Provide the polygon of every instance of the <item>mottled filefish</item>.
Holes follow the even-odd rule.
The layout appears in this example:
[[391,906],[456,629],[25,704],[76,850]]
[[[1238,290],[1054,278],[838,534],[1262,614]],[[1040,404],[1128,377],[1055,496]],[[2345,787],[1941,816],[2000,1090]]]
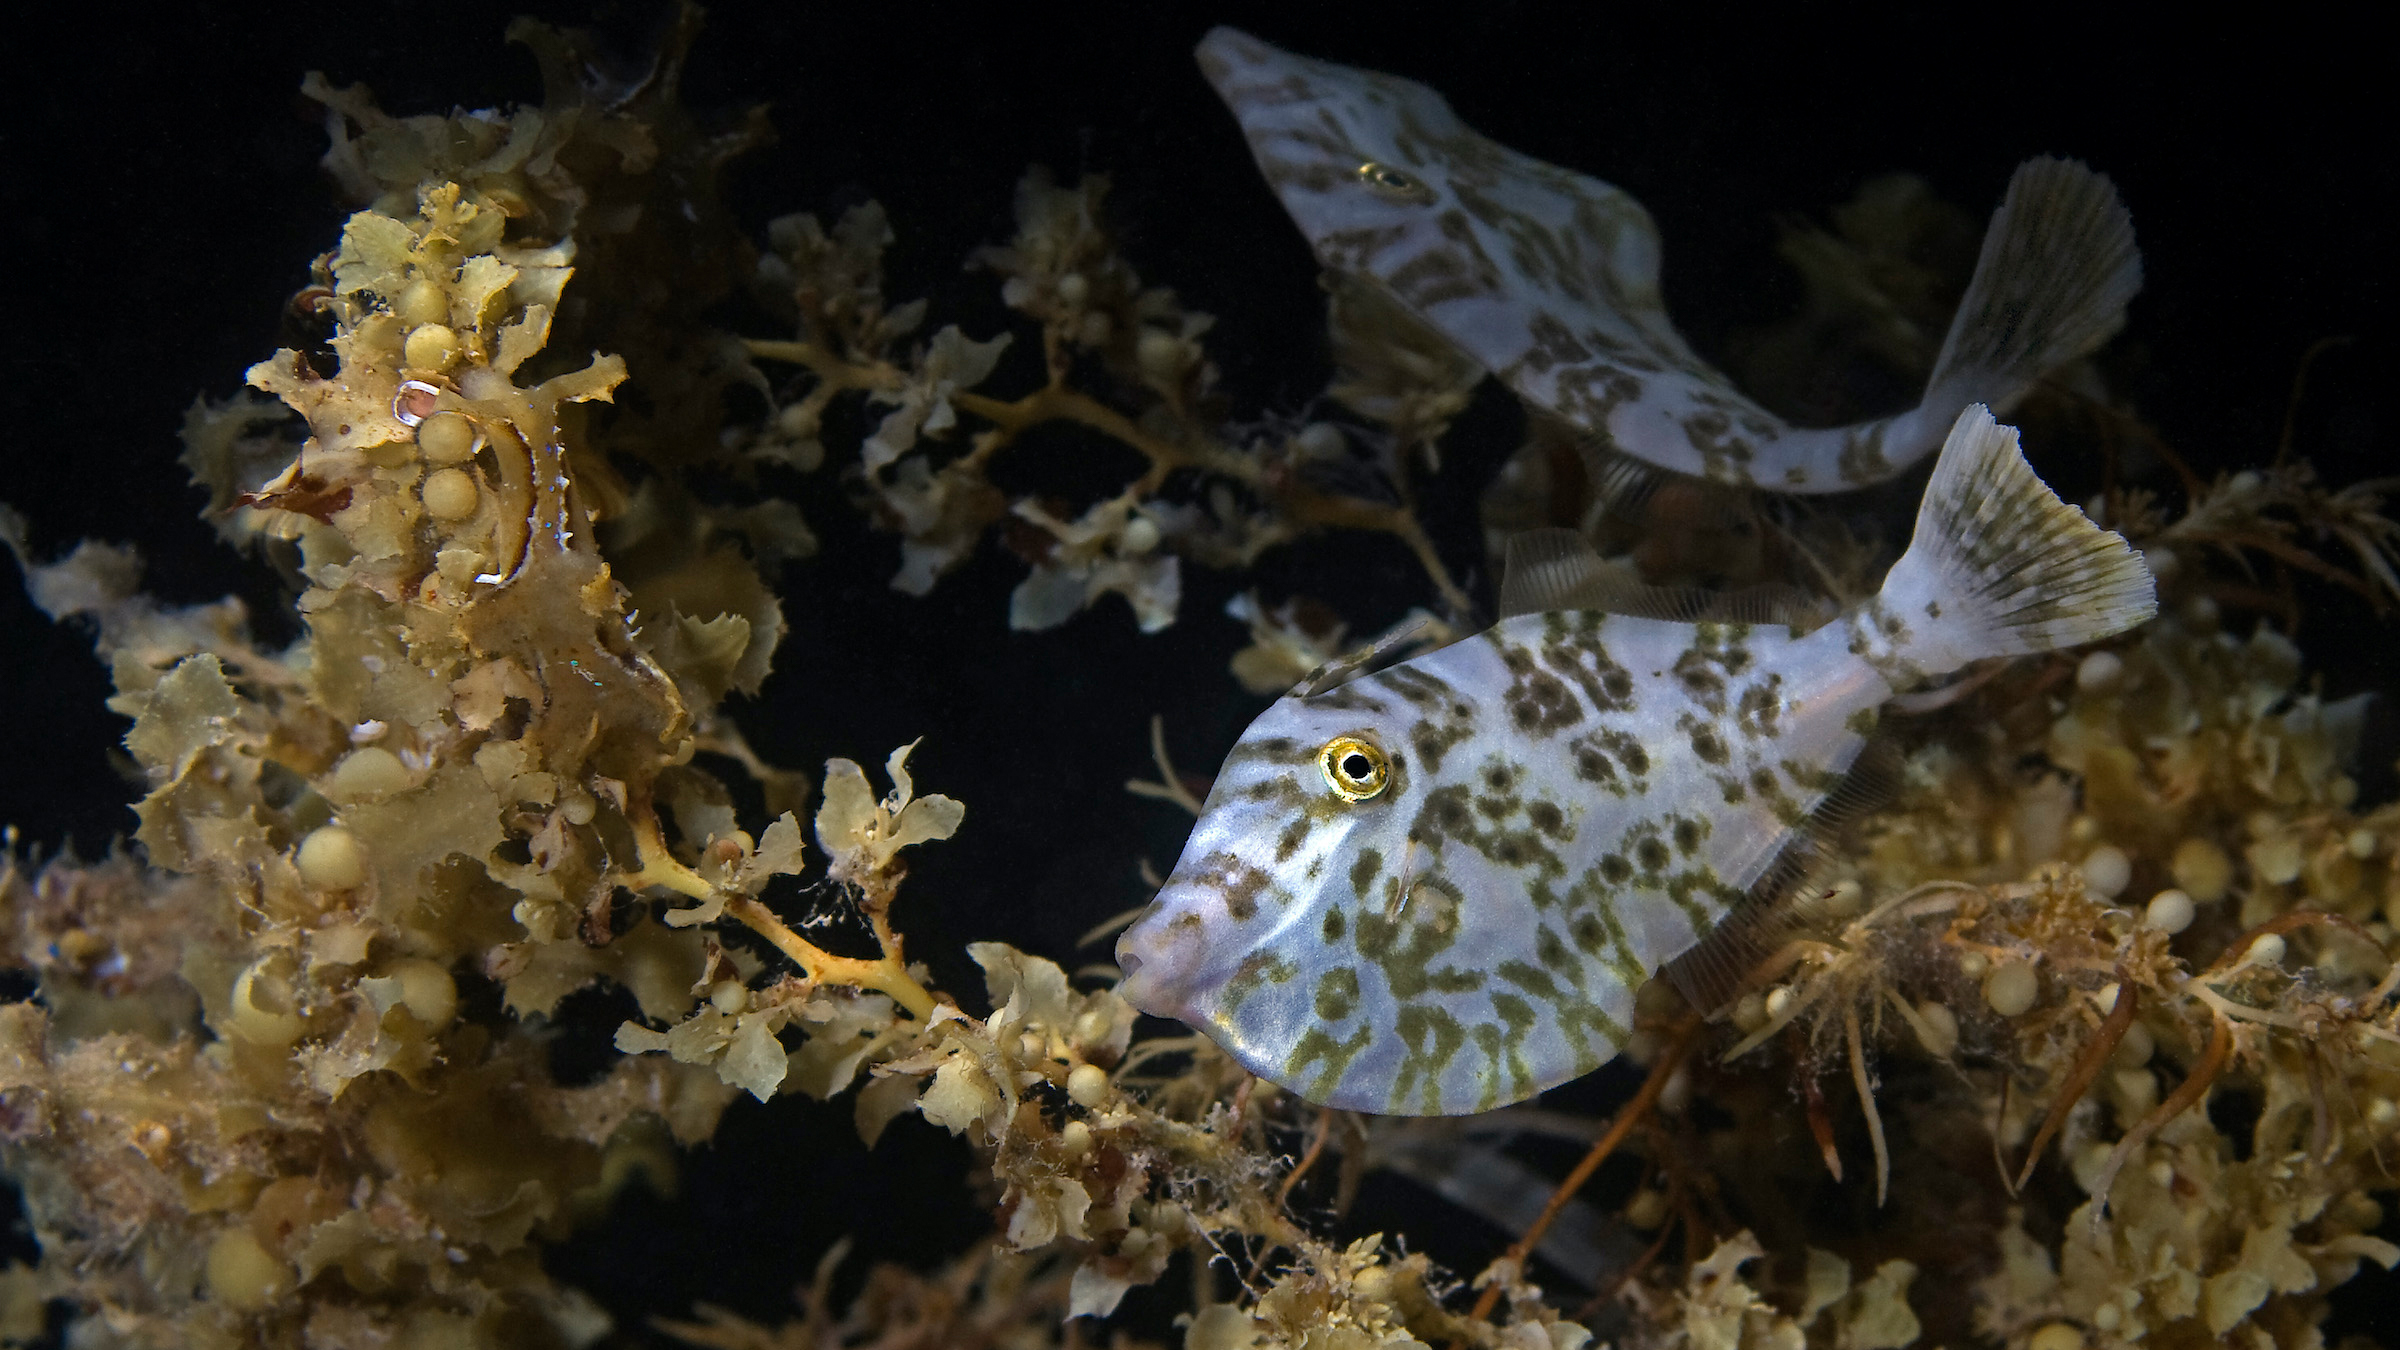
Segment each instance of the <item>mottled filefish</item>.
[[1637,988],[1669,963],[1743,930],[1722,922],[1753,895],[1859,752],[1887,699],[1975,661],[2083,644],[2134,626],[2155,612],[2153,580],[2136,552],[2053,495],[2020,456],[2016,433],[1976,406],[1959,416],[1931,475],[1910,546],[1869,601],[1801,636],[1775,623],[1687,622],[1615,613],[1590,548],[1572,531],[1534,531],[1511,540],[1496,625],[1474,637],[1377,671],[1370,651],[1322,666],[1263,713],[1231,749],[1173,874],[1116,947],[1126,999],[1207,1033],[1250,1070],[1322,1104],[1379,1114],[1455,1114],[1501,1106],[1590,1071],[1626,1047]]
[[1403,78],[1295,56],[1233,29],[1216,28],[1198,46],[1199,63],[1243,129],[1262,174],[1327,269],[1372,283],[1532,404],[1599,438],[1602,445],[1656,468],[1779,492],[1835,492],[1892,477],[1932,452],[1962,408],[1977,402],[2005,412],[2045,373],[2094,349],[2119,328],[2142,274],[2129,216],[2108,179],[2077,162],[2045,157],[2020,165],[1987,229],[1977,265],[1917,407],[1893,416],[1825,430],[1794,427],[1755,403],[1694,352],[1669,320],[1660,288],[1660,238],[1648,211],[1619,187],[1509,150],[1466,127],[1437,92]]

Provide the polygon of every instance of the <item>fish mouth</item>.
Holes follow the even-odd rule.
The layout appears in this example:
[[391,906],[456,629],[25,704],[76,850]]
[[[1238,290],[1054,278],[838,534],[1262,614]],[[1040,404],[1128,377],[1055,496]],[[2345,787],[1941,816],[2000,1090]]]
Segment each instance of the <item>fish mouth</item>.
[[1116,992],[1141,1012],[1198,1025],[1206,1020],[1207,991],[1217,982],[1210,977],[1222,953],[1213,949],[1204,925],[1196,920],[1192,904],[1179,902],[1172,881],[1149,910],[1120,935],[1114,952],[1122,977]]
[[1152,916],[1146,916],[1120,935],[1116,948],[1116,960],[1122,976],[1116,992],[1138,1010],[1147,1014],[1184,1020],[1189,991],[1178,989],[1168,975],[1175,965],[1162,950],[1163,924],[1154,922]]

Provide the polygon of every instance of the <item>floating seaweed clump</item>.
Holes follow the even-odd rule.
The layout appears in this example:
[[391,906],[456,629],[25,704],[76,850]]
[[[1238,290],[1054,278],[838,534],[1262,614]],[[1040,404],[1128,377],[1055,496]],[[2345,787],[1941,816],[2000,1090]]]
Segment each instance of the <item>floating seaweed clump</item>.
[[[1045,630],[1116,594],[1146,632],[1177,621],[1184,565],[1237,571],[1312,531],[1388,534],[1420,565],[1430,606],[1386,643],[1472,631],[1475,605],[1417,513],[1481,373],[1373,286],[1331,283],[1332,376],[1320,418],[1237,423],[1207,348],[1212,322],[1137,274],[1110,236],[1104,180],[1024,176],[1014,238],[974,256],[1025,331],[976,336],[885,295],[883,209],[775,219],[756,249],[715,196],[719,169],[767,133],[761,115],[705,126],[674,102],[689,14],[652,70],[615,83],[578,34],[520,23],[548,85],[541,107],[401,119],[315,76],[336,180],[359,204],[303,296],[332,338],[251,366],[250,393],[193,408],[184,455],[220,532],[292,578],[300,638],[273,650],[233,600],[176,609],[145,596],[132,550],[95,542],[42,562],[5,518],[37,605],[90,624],[145,787],[132,846],[95,861],[11,850],[0,876],[0,944],[38,993],[0,1007],[0,1152],[42,1256],[0,1274],[0,1338],[31,1342],[61,1306],[76,1346],[1068,1345],[1493,1348],[2316,1345],[2333,1289],[2400,1256],[2382,1212],[2400,1139],[2400,804],[2360,800],[2360,702],[2320,698],[2289,638],[2233,619],[2278,603],[2243,567],[2293,568],[2391,602],[2394,533],[2374,484],[2327,490],[2299,462],[2185,485],[2186,511],[2129,488],[2105,505],[2160,579],[2163,617],[2102,647],[1994,668],[1893,732],[1889,791],[1833,829],[1762,963],[1720,1010],[1647,987],[1629,1055],[1647,1079],[1609,1122],[1519,1108],[1450,1128],[1324,1111],[1250,1076],[1200,1034],[1141,1037],[1111,971],[977,941],[983,990],[946,990],[905,950],[898,904],[913,853],[972,828],[965,803],[918,786],[908,745],[813,777],[771,765],[722,709],[766,679],[786,626],[774,583],[818,536],[767,484],[838,471],[854,506],[899,540],[895,590],[920,597],[992,537],[1024,561],[1008,623]],[[778,1327],[715,1306],[629,1327],[542,1255],[744,1111],[792,1093],[845,1112],[869,1150],[911,1112],[970,1146],[990,1237],[925,1269],[878,1264],[852,1297],[836,1241]],[[1483,504],[1488,529],[1581,520],[1621,567],[1656,580],[1779,580],[1861,595],[1891,549],[1849,517],[1717,499],[1687,483],[1610,498],[1587,448],[1539,420]],[[1864,359],[1918,367],[1971,257],[1877,241],[1952,229],[1912,188],[1883,182],[1826,234],[1794,235],[1812,308],[1753,349],[1770,371]],[[1452,1275],[1401,1234],[1347,1232],[1341,1215],[1373,1169],[1396,1171],[1522,1235],[1475,1274]],[[1342,653],[1350,626],[1322,603],[1250,592],[1235,679],[1271,693]],[[1082,507],[1009,487],[1065,453],[1045,428],[1106,442],[1138,470]],[[599,1072],[562,1080],[548,1050],[562,1004],[597,986],[628,1010]],[[2042,424],[2120,440],[2137,424],[2086,370],[2035,396]],[[1547,1134],[1594,1146],[1562,1188],[1493,1142]],[[1743,541],[1698,567],[1684,526],[1701,519]],[[1154,797],[1197,807],[1159,738]],[[1601,1232],[1605,1257],[1578,1261],[1566,1231]],[[1573,1188],[1612,1157],[1606,1205]]]

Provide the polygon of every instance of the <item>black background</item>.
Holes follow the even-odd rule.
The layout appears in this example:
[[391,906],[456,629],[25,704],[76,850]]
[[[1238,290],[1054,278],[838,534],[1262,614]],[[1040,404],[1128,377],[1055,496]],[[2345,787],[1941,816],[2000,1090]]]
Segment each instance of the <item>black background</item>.
[[[2365,34],[2291,10],[2254,10],[2242,28],[1977,9],[1972,15],[1638,6],[729,4],[715,7],[684,84],[697,107],[771,103],[781,139],[733,177],[737,214],[757,234],[771,215],[879,198],[899,231],[888,290],[981,337],[1006,324],[991,278],[959,269],[970,249],[1010,233],[1010,189],[1027,163],[1109,172],[1124,251],[1145,278],[1219,318],[1209,344],[1241,418],[1296,411],[1327,373],[1312,263],[1187,54],[1210,22],[1235,22],[1295,51],[1404,73],[1440,88],[1469,122],[1507,145],[1609,178],[1650,207],[1665,237],[1669,307],[1702,352],[1789,310],[1799,292],[1771,251],[1776,212],[1823,213],[1875,173],[1912,170],[1980,218],[2028,154],[2076,154],[2113,176],[2134,212],[2149,279],[2108,367],[2119,386],[2192,462],[2213,470],[2271,457],[2301,354],[2321,338],[2351,336],[2314,366],[2297,440],[2335,482],[2393,470],[2390,87]],[[366,83],[398,114],[538,98],[531,59],[500,41],[511,6],[358,3],[192,11],[172,24],[89,4],[13,41],[0,94],[0,277],[0,497],[26,512],[45,556],[87,535],[139,543],[156,593],[182,603],[239,591],[262,613],[281,604],[272,577],[217,545],[174,458],[180,414],[197,393],[223,397],[277,344],[279,309],[346,214],[315,168],[323,133],[296,88],[305,69]],[[826,548],[781,578],[791,630],[764,695],[736,710],[764,755],[804,768],[838,754],[869,763],[920,734],[919,784],[968,803],[959,838],[922,850],[898,918],[946,988],[975,990],[960,944],[992,936],[1068,961],[1077,932],[1144,897],[1135,861],[1171,862],[1183,820],[1119,787],[1147,770],[1146,721],[1162,711],[1184,766],[1205,773],[1257,706],[1224,673],[1243,632],[1219,612],[1240,587],[1329,598],[1363,630],[1430,598],[1405,555],[1379,541],[1331,535],[1276,552],[1243,578],[1188,569],[1182,622],[1146,639],[1114,599],[1051,634],[1010,634],[1005,600],[1023,565],[991,545],[923,601],[888,591],[897,541],[864,527],[828,470],[790,483]],[[871,1158],[848,1135],[845,1110],[737,1104],[717,1145],[693,1158],[683,1200],[629,1199],[616,1222],[558,1252],[552,1267],[637,1322],[705,1298],[771,1317],[834,1235],[857,1230],[868,1255],[921,1260],[975,1241],[985,1218],[958,1196],[964,1156],[910,1120]],[[83,633],[53,627],[0,580],[0,813],[34,847],[106,848],[133,794],[108,759],[121,730]],[[1431,519],[1452,569],[1482,585],[1473,496],[1514,442],[1512,414],[1488,395],[1456,439]],[[2393,646],[2362,605],[2329,596],[2299,635],[2334,693],[2378,686]],[[1005,487],[1093,497],[1138,467],[1124,451],[1060,440],[1026,445],[999,475]],[[594,995],[561,1020],[561,1067],[595,1064],[617,1010]],[[1499,1239],[1442,1216],[1454,1265],[1479,1266]],[[2097,470],[2044,459],[2034,460],[2074,500]],[[533,5],[543,18],[588,23],[585,6]],[[616,28],[637,42],[650,11],[629,9]],[[988,388],[1013,393],[1030,376],[1013,366]]]

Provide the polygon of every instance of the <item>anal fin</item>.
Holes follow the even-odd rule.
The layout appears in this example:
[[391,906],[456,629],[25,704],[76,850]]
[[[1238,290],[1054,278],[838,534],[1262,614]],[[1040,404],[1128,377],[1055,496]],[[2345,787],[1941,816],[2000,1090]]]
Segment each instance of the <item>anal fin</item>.
[[1825,893],[1826,860],[1835,855],[1834,840],[1848,825],[1894,799],[1902,777],[1901,755],[1891,739],[1872,738],[1737,905],[1694,947],[1666,965],[1661,972],[1693,1008],[1709,1015],[1722,1010],[1745,992],[1766,962],[1792,939],[1826,925],[1827,917],[1814,902]]

